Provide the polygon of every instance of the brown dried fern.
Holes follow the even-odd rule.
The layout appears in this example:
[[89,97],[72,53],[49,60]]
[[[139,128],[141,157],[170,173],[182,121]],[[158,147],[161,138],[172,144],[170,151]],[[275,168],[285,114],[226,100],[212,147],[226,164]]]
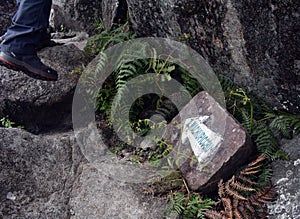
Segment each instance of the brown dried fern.
[[248,167],[258,166],[257,165],[257,164],[267,159],[265,157],[264,155],[260,155],[259,157],[250,163],[249,162]]
[[258,173],[262,172],[263,162],[265,161],[265,157],[262,155],[252,162],[243,170],[238,174],[230,179],[225,183],[221,179],[218,185],[219,188],[218,193],[221,200],[222,206],[220,211],[208,211],[205,215],[209,218],[215,218],[238,219],[252,219],[265,218],[267,210],[266,204],[274,199],[274,193],[271,186],[267,188],[261,189],[258,183],[253,180],[257,178]]
[[235,176],[234,175],[230,181],[230,186],[235,189],[237,190],[251,192],[255,191],[257,190],[251,187],[246,186],[241,183],[240,183],[235,180]]
[[258,184],[258,183],[253,181],[246,177],[239,175],[237,178],[244,183],[255,186],[259,185]]
[[210,210],[205,212],[204,211],[204,215],[209,219],[222,219],[223,217],[223,216],[220,212],[212,210]]
[[225,211],[226,216],[229,218],[233,218],[233,205],[232,207],[231,199],[229,198],[222,198],[221,200],[223,204]]
[[233,188],[230,187],[230,181],[229,181],[225,183],[225,193],[227,193],[230,197],[231,195],[234,199],[243,200],[245,200],[243,201],[247,200],[247,198],[243,196],[237,191]]

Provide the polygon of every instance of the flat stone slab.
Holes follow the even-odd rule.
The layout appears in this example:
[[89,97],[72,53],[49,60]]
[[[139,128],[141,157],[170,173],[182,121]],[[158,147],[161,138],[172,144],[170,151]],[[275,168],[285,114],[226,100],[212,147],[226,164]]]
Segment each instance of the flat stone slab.
[[181,170],[188,183],[189,187],[194,190],[201,190],[207,192],[215,188],[220,179],[225,179],[232,175],[236,169],[248,161],[254,149],[250,137],[240,124],[206,92],[200,92],[191,100],[169,124],[163,136],[168,142],[174,146],[173,152],[176,164]]
[[70,74],[71,71],[75,69],[82,68],[87,62],[86,58],[83,52],[73,45],[65,45],[47,48],[40,52],[39,55],[43,62],[58,71],[58,81],[52,82],[37,80],[30,77],[21,72],[11,70],[0,65],[0,117],[5,116],[9,116],[10,119],[18,123],[31,131],[37,131],[43,127],[48,126],[55,126],[57,122],[66,118],[65,114],[71,114],[71,105],[73,92],[76,86],[79,74]]

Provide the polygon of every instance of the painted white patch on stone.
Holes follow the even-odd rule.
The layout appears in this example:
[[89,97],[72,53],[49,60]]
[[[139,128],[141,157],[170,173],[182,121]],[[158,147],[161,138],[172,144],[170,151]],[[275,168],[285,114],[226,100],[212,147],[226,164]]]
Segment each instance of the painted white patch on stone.
[[223,140],[222,136],[208,128],[205,124],[205,121],[210,117],[206,116],[202,116],[198,117],[193,117],[185,120],[183,132],[182,137],[183,140],[188,139],[190,143],[192,149],[199,163],[203,163],[213,155],[221,144]]

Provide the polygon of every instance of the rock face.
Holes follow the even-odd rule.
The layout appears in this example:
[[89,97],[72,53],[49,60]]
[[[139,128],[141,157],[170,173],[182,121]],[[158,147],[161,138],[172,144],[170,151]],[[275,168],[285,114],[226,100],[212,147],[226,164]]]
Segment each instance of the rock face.
[[95,29],[95,25],[99,23],[101,18],[102,11],[101,10],[101,0],[53,0],[53,8],[51,20],[51,24],[56,30],[60,30],[63,28],[69,30],[80,31],[84,31],[89,32]]
[[19,129],[6,129],[0,128],[0,136],[1,140],[0,145],[0,201],[0,218],[68,218],[69,212],[68,201],[79,162],[82,156],[74,143],[74,137],[71,139],[71,133],[66,133],[62,135],[51,135],[43,137],[36,136]]
[[64,46],[58,46],[42,50],[39,55],[46,65],[51,66],[58,71],[59,77],[58,81],[54,82],[47,82],[33,79],[29,77],[21,72],[17,72],[0,66],[0,71],[1,75],[0,82],[0,116],[7,116],[14,121],[21,125],[25,126],[25,128],[33,132],[38,132],[52,128],[63,121],[71,121],[70,115],[71,109],[72,97],[79,75],[77,74],[70,75],[69,72],[75,69],[81,68],[87,61],[82,51],[73,45],[68,45]]
[[117,218],[121,219],[126,218],[134,219],[139,218],[163,218],[163,211],[167,202],[156,200],[151,197],[143,195],[141,187],[137,185],[121,183],[106,176],[89,165],[83,157],[75,141],[75,138],[72,132],[56,134],[38,135],[33,135],[23,130],[17,129],[8,129],[0,128],[0,218],[6,219],[13,218],[20,218],[29,219],[34,218],[65,219],[70,218],[75,219],[90,218],[88,219],[111,218]]
[[12,0],[1,0],[0,9],[0,22],[1,26],[0,27],[0,36],[1,36],[5,33],[7,28],[11,23],[11,18],[13,15],[16,9],[16,1]]
[[244,87],[265,99],[274,106],[296,112],[300,111],[299,107],[300,99],[299,93],[300,89],[299,47],[295,46],[300,44],[299,18],[299,1],[295,0],[288,1],[280,0],[268,2],[261,0],[254,3],[250,1],[226,0],[199,1],[195,0],[147,0],[143,1],[135,0],[127,0],[133,29],[141,36],[150,36],[169,37],[176,40],[185,41],[205,58],[213,68],[216,73],[228,76],[239,85]]
[[250,137],[247,133],[228,112],[223,109],[207,92],[199,92],[180,112],[171,122],[168,126],[163,136],[170,144],[174,145],[174,154],[175,160],[179,161],[179,167],[187,181],[190,188],[194,190],[200,190],[204,192],[208,192],[216,189],[216,185],[219,179],[225,179],[234,174],[235,170],[249,160],[254,150],[251,142]]
[[269,208],[269,219],[292,219],[300,217],[300,210],[299,206],[300,200],[300,192],[299,188],[300,182],[300,152],[299,148],[300,142],[300,135],[294,137],[294,139],[290,140],[284,140],[281,142],[282,148],[285,151],[290,155],[291,161],[286,161],[278,160],[273,163],[273,167],[274,173],[272,179],[277,191],[278,197],[276,201],[268,206]]
[[142,189],[139,185],[123,183],[117,181],[104,175],[89,164],[82,164],[82,173],[75,183],[74,189],[72,191],[70,199],[70,206],[72,210],[72,214],[71,219],[78,219],[87,218],[91,219],[108,218],[112,218],[121,219],[126,218],[130,219],[145,218],[163,218],[163,214],[166,204],[166,200],[156,200],[146,196],[142,195]]

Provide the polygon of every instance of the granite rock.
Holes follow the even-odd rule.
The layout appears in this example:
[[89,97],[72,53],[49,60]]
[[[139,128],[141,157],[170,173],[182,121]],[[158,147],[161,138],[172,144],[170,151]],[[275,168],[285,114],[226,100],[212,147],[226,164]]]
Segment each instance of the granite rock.
[[269,1],[259,0],[255,2],[244,0],[215,0],[209,1],[187,0],[127,0],[133,29],[139,36],[148,37],[165,37],[180,41],[184,41],[205,58],[217,74],[225,75],[242,87],[268,101],[272,106],[292,112],[300,112],[299,106],[300,98],[299,47],[294,45],[300,45],[299,16],[299,0],[293,0],[288,1],[284,0]]
[[7,116],[13,121],[33,132],[43,131],[45,129],[55,128],[58,123],[64,123],[61,121],[71,121],[70,114],[71,110],[72,96],[80,74],[69,74],[73,69],[83,68],[87,61],[83,52],[73,45],[58,46],[47,48],[40,52],[39,56],[45,64],[50,66],[58,71],[58,81],[52,82],[37,80],[30,77],[21,72],[11,70],[6,68],[7,67],[0,66],[0,72],[1,76],[0,81],[0,116]]
[[300,135],[294,137],[294,139],[288,140],[285,139],[280,142],[281,148],[289,154],[291,159],[288,161],[278,160],[274,161],[272,165],[273,171],[272,181],[276,189],[277,195],[277,199],[272,203],[268,205],[269,211],[269,219],[293,219],[300,218],[300,206],[299,208],[300,200],[300,191],[299,187],[300,183],[300,152],[299,148],[300,144]]
[[141,184],[131,184],[118,181],[103,174],[88,163],[82,163],[82,172],[76,181],[70,197],[70,206],[72,214],[70,218],[75,219],[90,218],[88,219],[110,218],[121,219],[125,218],[132,219],[157,218],[163,218],[163,214],[168,200],[163,200],[155,199],[149,196],[142,194],[143,189]]
[[16,1],[12,0],[1,0],[0,9],[0,24],[1,22],[0,31],[0,36],[2,36],[6,31],[7,27],[9,27],[11,23],[11,18],[13,15],[16,9]]
[[65,218],[69,218],[69,211],[68,202],[72,187],[76,176],[79,163],[82,158],[79,147],[74,144],[75,140],[71,133],[55,134],[44,136],[37,136],[20,129],[8,129],[0,128],[0,201],[0,218]]
[[34,135],[19,129],[10,129],[0,128],[0,218],[6,219],[17,218],[31,219],[34,218],[65,219],[79,219],[86,218],[90,219],[115,218],[128,218],[133,219],[142,218],[162,218],[167,201],[156,199],[149,195],[143,193],[145,184],[137,184],[120,182],[107,176],[92,166],[83,156],[74,136],[74,132],[52,134]]
[[101,17],[102,11],[101,7],[102,1],[100,0],[53,0],[52,9],[53,9],[50,17],[50,24],[55,31],[69,30],[78,31],[84,31],[89,33],[93,31],[98,23],[101,21]]

